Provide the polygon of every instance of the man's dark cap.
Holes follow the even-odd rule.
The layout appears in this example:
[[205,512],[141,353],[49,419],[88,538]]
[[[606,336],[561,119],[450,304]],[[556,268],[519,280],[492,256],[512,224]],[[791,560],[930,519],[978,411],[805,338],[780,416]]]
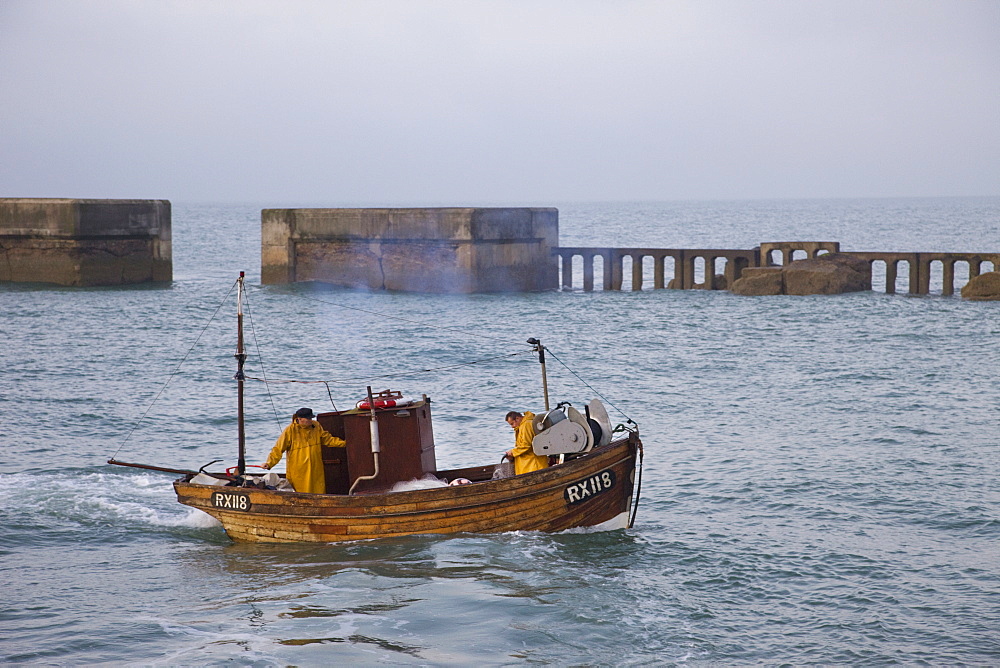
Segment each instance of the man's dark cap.
[[306,418],[313,419],[315,416],[311,409],[307,408],[301,408],[295,412],[294,417],[299,418]]

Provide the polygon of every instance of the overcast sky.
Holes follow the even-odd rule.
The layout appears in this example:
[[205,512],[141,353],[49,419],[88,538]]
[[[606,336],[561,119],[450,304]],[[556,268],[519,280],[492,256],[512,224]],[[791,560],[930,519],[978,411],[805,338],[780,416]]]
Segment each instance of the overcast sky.
[[570,201],[836,197],[1000,195],[1000,0],[586,1],[440,1],[276,2],[0,0],[0,196],[162,198],[180,202],[263,202],[277,207],[304,204],[519,204]]

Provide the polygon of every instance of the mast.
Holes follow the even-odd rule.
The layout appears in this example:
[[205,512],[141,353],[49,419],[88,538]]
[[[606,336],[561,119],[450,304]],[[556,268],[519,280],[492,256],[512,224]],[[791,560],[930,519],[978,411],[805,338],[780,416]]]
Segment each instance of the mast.
[[243,296],[245,272],[241,271],[237,284],[238,307],[237,312],[237,350],[234,356],[237,360],[238,368],[235,376],[238,388],[238,456],[237,475],[243,477],[245,470],[245,432],[244,409],[244,384],[245,378],[243,369],[247,356],[244,350],[243,323]]
[[546,413],[550,410],[549,397],[547,382],[545,355],[545,348],[537,338],[528,338],[527,343],[532,345],[538,354],[539,362],[541,366],[542,384]]

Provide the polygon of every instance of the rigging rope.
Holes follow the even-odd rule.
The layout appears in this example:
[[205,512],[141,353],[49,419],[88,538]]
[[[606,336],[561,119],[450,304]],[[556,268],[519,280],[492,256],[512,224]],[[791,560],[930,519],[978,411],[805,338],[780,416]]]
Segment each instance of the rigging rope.
[[557,356],[546,346],[546,351],[582,383],[599,397],[605,403],[609,405],[617,411],[631,424],[636,424],[629,416],[594,388]]
[[[301,299],[307,300],[386,318],[433,328],[460,330],[467,335],[503,342],[509,345],[509,339],[476,333],[461,327],[427,323],[398,316],[346,305],[317,298],[290,293],[291,295]],[[627,414],[608,400],[565,363],[553,354],[551,355],[565,368],[606,403],[611,406],[631,424],[636,424]],[[395,377],[400,374],[387,374],[368,378],[356,378],[337,381],[279,381],[282,382],[343,382],[363,380],[373,380],[386,377]],[[435,371],[435,368],[413,373],[422,373],[428,371]],[[533,348],[527,352],[535,352]],[[551,353],[550,348],[545,349]],[[260,379],[247,377],[254,380]],[[445,369],[450,367],[440,367]],[[514,355],[523,353],[514,353]]]
[[[326,380],[267,379],[262,356],[253,321],[248,292],[244,290],[244,297],[250,329],[263,377],[245,376],[246,379],[262,382],[267,386],[273,383],[324,384],[334,410],[337,410],[329,384],[343,384],[361,381],[370,381],[386,378],[399,378],[454,369],[536,352],[534,346],[527,350],[484,358],[472,361],[438,367],[369,376]],[[477,333],[462,327],[429,323],[316,298],[299,295],[292,292],[291,296],[345,309],[432,328],[459,330],[465,334],[510,344],[509,339]],[[230,288],[194,342],[112,456],[113,460],[128,441],[191,354],[230,296],[238,281]],[[548,353],[584,385],[620,414],[631,424],[636,424],[627,414],[606,398],[557,356],[546,346]],[[269,388],[267,394],[279,431],[282,426]]]
[[138,427],[157,401],[171,381],[177,374],[182,366],[195,348],[230,296],[238,282],[237,280],[230,288],[192,345],[159,390],[139,419],[128,433],[123,441],[111,457],[111,459],[115,459],[120,450],[124,447]]
[[[291,379],[267,379],[264,372],[261,377],[245,376],[247,380],[262,382],[267,386],[273,383],[324,384],[333,409],[337,410],[329,384],[344,384],[352,382],[377,380],[383,378],[399,378],[469,366],[492,360],[526,354],[534,350],[528,350],[515,353],[510,353],[468,362],[427,369],[414,370],[368,377],[357,377],[334,380],[321,380],[311,381]],[[312,297],[304,296],[290,291],[290,295],[297,298],[386,318],[437,329],[457,329],[468,335],[504,342],[509,345],[509,339],[474,333],[465,328],[418,321],[391,314],[379,312]],[[259,360],[263,372],[263,360],[256,337],[247,295],[247,313]],[[281,426],[270,389],[267,393],[279,430]]]
[[[262,374],[266,383],[266,372],[264,366],[263,357],[261,354],[259,344],[257,339],[250,305],[248,292],[244,289],[243,293],[244,303],[246,304],[247,318],[249,322],[251,333],[257,353],[257,360],[260,365]],[[281,431],[282,427],[271,393],[268,390],[267,394],[276,422],[279,432]]]
[[[467,335],[503,342],[510,345],[509,339],[476,333],[462,327],[428,323],[399,316],[370,310],[312,297],[305,296],[290,292],[293,297],[377,316],[423,326],[436,329],[446,329],[459,330]],[[471,365],[501,357],[514,356],[535,351],[533,346],[529,351],[505,355],[472,362],[411,372],[407,374],[384,374],[377,376],[348,378],[337,380],[304,381],[296,380],[273,380],[269,381],[265,378],[246,377],[250,379],[268,383],[272,382],[287,383],[326,383],[328,394],[330,393],[329,383],[342,383],[374,380],[390,377],[401,377]],[[547,346],[545,349],[568,371],[602,400],[623,416],[628,424],[636,424],[626,413],[611,402],[557,356]]]
[[290,293],[291,295],[304,300],[315,301],[320,303],[339,307],[385,318],[433,328],[458,330],[467,335],[488,339],[495,341],[501,341],[508,345],[511,341],[507,338],[487,335],[471,331],[465,327],[436,324],[413,320],[390,314],[378,312],[316,298]]
[[382,374],[375,376],[352,377],[334,380],[317,380],[275,379],[258,378],[246,375],[246,380],[254,380],[266,383],[273,383],[326,384],[329,393],[329,384],[339,384],[362,381],[368,381],[386,378],[396,378],[405,377],[469,366],[485,362],[528,354],[535,351],[530,350],[504,354],[472,361],[432,368]]

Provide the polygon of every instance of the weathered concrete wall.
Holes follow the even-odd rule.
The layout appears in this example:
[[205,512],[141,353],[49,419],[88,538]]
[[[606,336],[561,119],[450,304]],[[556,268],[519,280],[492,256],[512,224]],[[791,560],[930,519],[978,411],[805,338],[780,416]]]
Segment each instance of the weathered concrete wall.
[[129,200],[0,198],[0,281],[37,282],[74,286],[113,285],[172,280],[171,213],[170,202],[163,200]]
[[417,292],[460,293],[546,290],[557,288],[558,263],[551,251],[558,246],[558,210],[550,208],[399,208],[395,209],[271,209],[262,211],[262,283],[319,281],[340,286]]

